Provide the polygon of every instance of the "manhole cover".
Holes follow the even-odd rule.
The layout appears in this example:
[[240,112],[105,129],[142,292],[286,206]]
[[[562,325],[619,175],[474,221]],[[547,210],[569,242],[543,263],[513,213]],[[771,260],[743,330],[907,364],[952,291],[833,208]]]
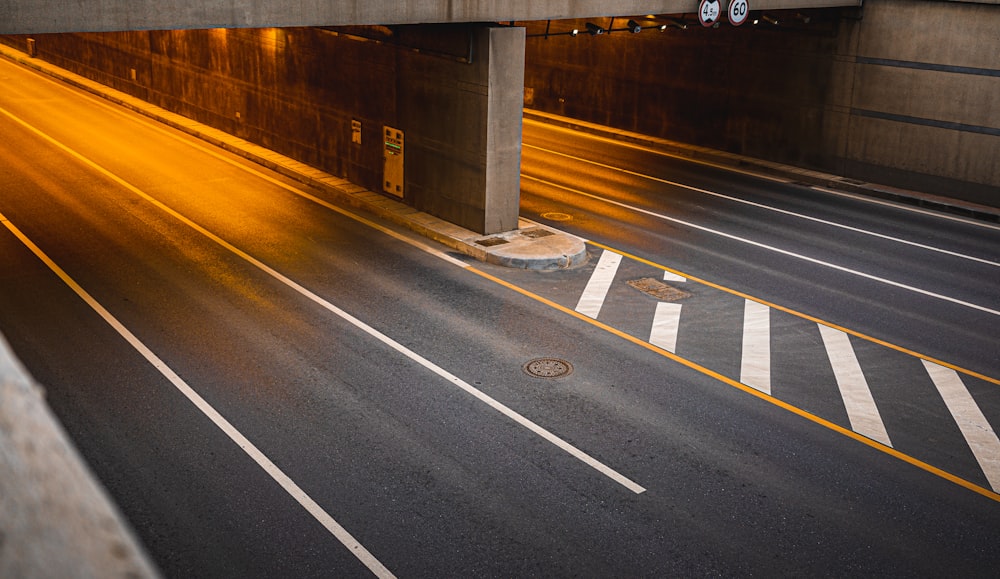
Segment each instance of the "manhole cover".
[[540,228],[535,228],[521,231],[521,235],[529,238],[536,239],[551,236],[555,234],[551,231]]
[[550,212],[541,214],[541,217],[553,221],[568,221],[572,219],[572,216],[568,214],[557,212]]
[[503,238],[499,237],[493,237],[477,240],[476,243],[483,246],[490,247],[498,245],[505,244],[509,243],[509,241]]
[[691,294],[682,290],[673,287],[667,284],[653,278],[643,278],[641,279],[628,281],[627,284],[636,289],[661,300],[668,301],[677,301],[691,296]]
[[568,375],[573,371],[572,365],[567,361],[554,358],[541,358],[530,361],[523,366],[523,370],[530,376],[541,378],[556,378]]

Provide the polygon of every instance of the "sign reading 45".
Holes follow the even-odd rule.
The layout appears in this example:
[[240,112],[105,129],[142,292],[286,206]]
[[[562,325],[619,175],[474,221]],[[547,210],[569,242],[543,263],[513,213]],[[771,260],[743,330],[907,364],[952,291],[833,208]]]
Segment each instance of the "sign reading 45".
[[700,0],[698,15],[700,21],[703,26],[708,27],[715,25],[717,22],[721,11],[720,7],[719,0]]

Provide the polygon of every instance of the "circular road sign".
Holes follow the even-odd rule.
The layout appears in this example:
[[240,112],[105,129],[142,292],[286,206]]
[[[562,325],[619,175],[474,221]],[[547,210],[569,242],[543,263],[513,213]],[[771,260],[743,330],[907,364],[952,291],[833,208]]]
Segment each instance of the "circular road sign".
[[699,10],[698,14],[699,20],[703,26],[708,27],[715,25],[717,22],[721,11],[720,7],[719,0],[701,0],[699,6]]
[[732,26],[740,26],[747,20],[749,13],[749,4],[748,0],[730,0],[728,12],[728,17],[729,21]]

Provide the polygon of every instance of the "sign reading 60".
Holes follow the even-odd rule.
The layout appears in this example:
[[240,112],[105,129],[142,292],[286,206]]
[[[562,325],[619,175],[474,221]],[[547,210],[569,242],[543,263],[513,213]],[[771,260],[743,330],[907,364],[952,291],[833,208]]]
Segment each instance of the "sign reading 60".
[[749,5],[748,0],[731,0],[729,5],[728,14],[728,18],[731,25],[735,26],[739,26],[747,20],[749,13]]

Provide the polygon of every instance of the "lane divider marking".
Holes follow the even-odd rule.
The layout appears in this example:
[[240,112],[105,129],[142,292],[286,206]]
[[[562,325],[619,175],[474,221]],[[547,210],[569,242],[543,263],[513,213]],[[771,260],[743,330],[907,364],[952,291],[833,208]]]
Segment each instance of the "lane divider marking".
[[[680,160],[689,163],[711,167],[727,172],[749,176],[758,179],[786,184],[795,183],[792,179],[774,176],[763,173],[681,155],[673,154],[651,147],[572,130],[529,119],[524,119],[525,124],[543,125],[551,130],[567,132],[577,137],[581,136],[613,145],[628,148],[663,157]],[[820,192],[848,198],[855,201],[886,206],[896,209],[984,228],[1000,230],[1000,226],[982,220],[966,218],[941,212],[924,209],[910,205],[847,192],[834,190],[817,185],[813,185],[808,188]],[[558,154],[558,152],[536,146],[524,144],[524,146]]]
[[967,369],[860,332],[838,325],[784,306],[755,297],[745,293],[680,271],[657,263],[639,256],[625,252],[599,242],[588,240],[589,244],[602,249],[619,253],[626,257],[654,268],[663,270],[677,276],[684,277],[690,281],[739,297],[757,302],[779,311],[834,329],[867,341],[913,357],[928,361],[966,375],[1000,386],[1000,379]]
[[770,339],[770,308],[753,300],[745,300],[741,363],[741,382],[768,394],[771,394],[771,362]]
[[879,441],[888,446],[892,446],[891,442],[853,347],[847,334],[820,324],[818,327],[853,430],[859,433]]
[[127,342],[248,456],[262,468],[281,488],[297,502],[376,576],[382,578],[391,578],[395,576],[342,526],[284,472],[164,362],[12,223],[0,214],[0,222]]
[[682,304],[669,302],[657,302],[649,339],[649,342],[672,353],[676,353],[676,347],[679,331],[680,318],[682,310]]
[[783,255],[880,283],[991,314],[1000,317],[1000,310],[994,309],[919,288],[814,258],[711,228],[613,200],[538,178],[522,175],[527,179],[606,203],[624,208],[659,219],[671,222]]
[[579,300],[575,310],[592,318],[597,318],[612,284],[622,259],[622,255],[611,252],[603,252]]
[[[688,361],[657,345],[635,338],[587,317],[580,318],[624,339],[659,352],[666,357],[729,385],[740,389],[821,425],[893,456],[898,459],[994,500],[1000,502],[1000,495],[887,447],[880,447],[872,440],[774,398],[764,393]],[[146,124],[153,129],[294,193],[409,244],[525,296],[572,315],[578,314],[544,298],[471,266],[446,254],[286,184],[265,174],[242,165],[209,149],[189,142],[150,123]],[[664,270],[665,279],[677,281],[692,281],[763,304],[774,309],[816,322],[820,325],[839,330],[874,343],[917,357],[924,361],[999,385],[1000,380],[969,370],[948,363],[778,305],[754,298],[744,293],[695,277],[691,276],[627,253],[618,251],[597,242],[587,241],[594,245]],[[960,218],[813,186],[815,190],[860,201],[877,203],[895,208],[953,220],[968,224],[994,228],[989,224]],[[53,142],[58,143],[0,107],[0,111]],[[648,148],[629,145],[634,148],[670,157],[674,156]],[[522,174],[522,176],[560,188],[567,188]],[[120,114],[119,110],[94,99],[101,105]],[[754,176],[761,176],[754,173],[736,170],[736,172]],[[728,170],[733,169],[708,163],[698,162]],[[1,214],[0,222],[7,222]],[[639,174],[639,176],[660,179]],[[712,192],[708,194],[723,195]]]
[[568,154],[531,145],[523,145],[526,147],[536,149],[544,152],[644,179],[676,187],[769,211],[849,231],[952,256],[993,266],[1000,267],[1000,263],[990,260],[952,251],[840,223],[792,211],[689,185],[630,170]]
[[[71,156],[179,221],[331,313],[341,318],[370,336],[441,377],[593,469],[636,494],[645,492],[645,488],[581,450],[456,376],[328,301],[161,202],[105,168],[1,108],[0,112],[4,113]],[[459,262],[464,269],[468,269],[467,263]]]
[[994,490],[1000,491],[1000,441],[994,431],[957,373],[952,370],[929,362],[925,360],[923,364],[964,436],[987,478]]

